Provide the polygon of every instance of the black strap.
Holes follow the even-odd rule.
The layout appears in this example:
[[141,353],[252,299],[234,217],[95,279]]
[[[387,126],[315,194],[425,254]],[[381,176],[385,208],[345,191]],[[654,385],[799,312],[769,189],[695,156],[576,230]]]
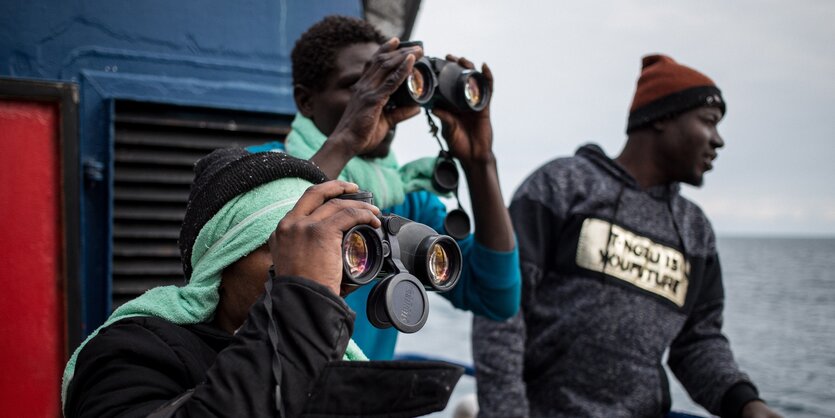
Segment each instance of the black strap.
[[272,301],[272,290],[274,275],[274,268],[272,265],[269,270],[269,277],[265,285],[266,291],[264,303],[269,318],[268,331],[268,335],[273,349],[272,366],[272,371],[276,382],[275,391],[276,410],[278,413],[279,418],[285,418],[284,406],[282,399],[281,390],[282,372],[281,361],[279,357],[277,327],[273,314]]
[[195,389],[190,389],[184,393],[180,396],[170,401],[159,408],[147,416],[147,418],[171,418],[176,411],[178,409],[183,405],[185,401],[192,397]]

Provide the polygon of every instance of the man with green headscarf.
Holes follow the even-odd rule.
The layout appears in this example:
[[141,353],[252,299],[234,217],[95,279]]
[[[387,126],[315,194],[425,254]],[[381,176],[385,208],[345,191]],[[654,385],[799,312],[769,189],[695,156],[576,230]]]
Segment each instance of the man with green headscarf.
[[187,285],[155,288],[122,306],[76,350],[66,367],[62,389],[63,410],[66,417],[182,417],[245,416],[249,417],[346,416],[378,415],[408,417],[443,409],[462,369],[454,365],[431,363],[350,361],[367,359],[351,338],[355,315],[343,300],[341,243],[344,232],[360,223],[380,227],[379,209],[361,201],[337,199],[341,194],[358,192],[356,184],[340,181],[325,182],[325,175],[311,163],[279,153],[250,153],[242,149],[218,150],[198,162],[179,241]]

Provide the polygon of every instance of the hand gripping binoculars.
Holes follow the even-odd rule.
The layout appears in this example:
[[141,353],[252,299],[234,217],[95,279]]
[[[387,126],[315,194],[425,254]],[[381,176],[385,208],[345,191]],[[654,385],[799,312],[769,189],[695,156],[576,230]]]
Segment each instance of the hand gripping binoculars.
[[[424,57],[416,61],[411,72],[401,86],[392,94],[389,104],[393,107],[417,104],[429,108],[436,106],[458,111],[482,111],[489,102],[491,90],[486,78],[481,72],[463,67],[455,63],[440,58]],[[401,42],[399,48],[423,45],[421,41]]]
[[[458,283],[462,268],[462,254],[457,242],[449,236],[439,234],[430,227],[396,215],[383,215],[381,228],[373,228],[367,225],[357,225],[344,234],[342,243],[343,283],[356,286],[368,284],[375,279],[380,279],[369,295],[366,312],[370,322],[377,328],[387,328],[392,326],[404,333],[413,333],[422,328],[428,317],[428,299],[426,291],[447,292]],[[358,200],[373,204],[372,192],[361,192],[342,195],[338,199]]]

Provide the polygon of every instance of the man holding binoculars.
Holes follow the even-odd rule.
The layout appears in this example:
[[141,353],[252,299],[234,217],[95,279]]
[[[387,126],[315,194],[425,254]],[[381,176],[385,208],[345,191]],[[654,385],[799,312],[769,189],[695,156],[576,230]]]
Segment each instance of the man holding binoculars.
[[443,409],[463,369],[439,362],[341,361],[366,359],[350,339],[355,315],[340,296],[347,292],[344,279],[345,235],[358,227],[383,228],[387,220],[373,204],[347,197],[358,192],[357,185],[341,181],[329,181],[312,163],[278,153],[253,153],[234,148],[215,151],[198,162],[179,241],[187,285],[157,287],[123,305],[77,349],[66,368],[62,396],[65,417],[215,417],[379,416],[412,417]]
[[[443,295],[457,307],[494,320],[507,319],[517,311],[520,297],[520,278],[517,249],[510,219],[500,191],[495,157],[492,151],[492,132],[489,101],[493,75],[485,64],[478,73],[470,61],[448,55],[445,60],[429,60],[435,74],[428,74],[415,65],[424,55],[420,45],[401,45],[397,39],[386,40],[368,22],[346,17],[330,16],[313,25],[297,42],[292,53],[295,101],[299,110],[286,143],[286,151],[293,156],[312,159],[328,177],[349,180],[374,193],[375,203],[386,213],[396,214],[431,227],[438,232],[453,235],[445,223],[446,208],[431,189],[413,176],[414,172],[431,170],[432,166],[398,165],[390,150],[396,124],[418,114],[422,105],[429,107],[442,122],[442,131],[451,155],[460,162],[468,182],[475,223],[475,233],[459,241],[463,257],[461,277],[458,286]],[[391,359],[398,334],[392,329],[377,329],[362,314],[355,323],[354,338],[370,359]],[[356,312],[365,312],[372,286],[363,286],[345,299]],[[250,148],[252,152],[284,150],[285,144],[274,142]],[[405,84],[412,89],[412,101],[399,99],[403,96],[395,93]]]

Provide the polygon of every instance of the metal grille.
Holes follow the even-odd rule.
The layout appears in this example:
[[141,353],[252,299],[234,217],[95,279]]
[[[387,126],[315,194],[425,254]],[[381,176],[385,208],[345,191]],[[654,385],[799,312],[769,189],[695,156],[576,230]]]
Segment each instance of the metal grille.
[[183,283],[182,269],[177,241],[193,176],[193,165],[200,158],[217,148],[236,146],[246,146],[284,139],[289,130],[290,116],[163,106],[131,102],[118,102],[116,106],[112,260],[112,309],[156,286]]

